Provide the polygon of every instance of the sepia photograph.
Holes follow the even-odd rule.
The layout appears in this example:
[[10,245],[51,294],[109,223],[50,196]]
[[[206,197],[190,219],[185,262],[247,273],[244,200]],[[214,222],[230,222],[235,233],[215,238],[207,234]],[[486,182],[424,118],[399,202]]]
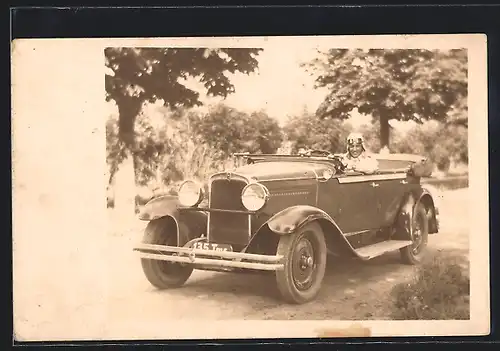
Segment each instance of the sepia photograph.
[[[93,90],[80,96],[83,116],[73,120],[89,133],[83,164],[75,171],[74,191],[88,194],[87,199],[66,212],[79,212],[80,223],[61,224],[60,231],[86,230],[85,244],[55,264],[59,266],[83,265],[100,276],[88,274],[81,290],[61,290],[49,282],[48,261],[36,261],[38,276],[34,281],[32,250],[42,244],[24,229],[14,233],[14,325],[26,339],[43,339],[43,325],[52,338],[155,339],[265,337],[464,335],[489,333],[488,216],[487,184],[486,39],[479,35],[419,35],[409,36],[287,37],[80,40],[72,45],[79,52],[87,51],[88,70],[77,74],[97,88],[85,87],[83,81],[70,92]],[[69,43],[27,41],[18,43],[19,60],[47,47],[44,59],[68,49]],[[26,183],[38,169],[23,158],[26,148],[14,148],[14,169]],[[20,121],[13,133],[21,140],[29,140],[34,114],[19,114]],[[94,324],[87,332],[65,325],[64,312],[81,319],[79,326]],[[64,279],[64,286],[83,284],[77,272]],[[35,204],[42,217],[50,195],[43,202],[39,195]],[[39,301],[49,301],[53,308],[44,312]],[[27,192],[25,183],[17,182],[18,190]]]

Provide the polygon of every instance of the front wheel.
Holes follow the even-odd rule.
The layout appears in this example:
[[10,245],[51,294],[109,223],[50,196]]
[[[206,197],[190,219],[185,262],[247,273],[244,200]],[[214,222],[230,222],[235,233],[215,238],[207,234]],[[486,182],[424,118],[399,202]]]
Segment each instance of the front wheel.
[[[192,273],[193,268],[182,264],[160,260],[141,258],[142,269],[149,282],[154,286],[159,289],[176,288],[182,286],[188,280]],[[145,230],[143,239],[143,243],[160,245],[177,246],[177,235],[175,223],[171,223],[168,218],[163,218],[149,223]]]
[[415,209],[414,212],[411,225],[412,225],[412,244],[408,246],[401,249],[400,250],[402,261],[406,264],[414,265],[420,263],[423,259],[425,255],[428,239],[428,220],[427,213],[423,205],[419,204]]
[[284,265],[284,269],[276,271],[277,286],[283,298],[289,303],[300,304],[308,302],[314,299],[318,294],[322,284],[326,268],[327,249],[323,232],[319,224],[314,222],[308,224],[292,235],[285,235],[280,237],[278,245],[277,254],[284,256],[285,260]]

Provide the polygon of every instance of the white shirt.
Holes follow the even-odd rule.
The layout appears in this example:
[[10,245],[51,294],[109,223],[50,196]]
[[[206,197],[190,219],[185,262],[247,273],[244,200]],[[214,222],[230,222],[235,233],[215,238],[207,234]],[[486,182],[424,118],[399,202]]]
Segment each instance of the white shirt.
[[356,171],[364,173],[373,173],[378,170],[378,161],[373,157],[369,155],[365,152],[357,157],[353,157],[348,153],[344,154],[343,158],[343,162],[346,167],[346,171]]

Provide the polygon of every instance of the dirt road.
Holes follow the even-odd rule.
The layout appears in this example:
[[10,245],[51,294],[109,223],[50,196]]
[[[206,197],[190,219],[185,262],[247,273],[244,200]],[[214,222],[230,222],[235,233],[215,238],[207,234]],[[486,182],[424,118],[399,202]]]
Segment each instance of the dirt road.
[[[316,301],[306,305],[294,306],[281,303],[275,290],[273,276],[232,274],[195,271],[183,288],[167,291],[154,290],[146,280],[141,270],[139,259],[131,249],[141,238],[140,226],[125,232],[113,232],[108,235],[106,244],[93,251],[94,242],[90,238],[65,256],[46,253],[37,249],[37,245],[43,245],[42,240],[30,246],[30,262],[18,261],[17,267],[15,324],[18,336],[26,338],[93,338],[97,335],[114,337],[118,335],[133,337],[138,329],[149,331],[156,326],[158,334],[162,332],[159,326],[189,320],[209,321],[222,320],[323,320],[327,319],[346,320],[388,319],[389,303],[389,292],[393,286],[411,276],[414,268],[401,264],[398,252],[387,254],[366,263],[351,261],[330,261],[322,290]],[[456,254],[467,257],[469,244],[468,235],[468,221],[467,188],[443,193],[441,212],[441,232],[429,238],[430,256],[440,252]],[[82,268],[78,271],[73,270],[77,265]]]

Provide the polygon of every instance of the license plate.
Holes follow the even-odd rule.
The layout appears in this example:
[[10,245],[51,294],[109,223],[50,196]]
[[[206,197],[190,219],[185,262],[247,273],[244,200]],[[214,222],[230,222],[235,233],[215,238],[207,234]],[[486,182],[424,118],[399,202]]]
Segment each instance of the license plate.
[[232,249],[231,245],[202,242],[195,242],[192,247],[196,249],[206,250],[221,251],[232,251]]

